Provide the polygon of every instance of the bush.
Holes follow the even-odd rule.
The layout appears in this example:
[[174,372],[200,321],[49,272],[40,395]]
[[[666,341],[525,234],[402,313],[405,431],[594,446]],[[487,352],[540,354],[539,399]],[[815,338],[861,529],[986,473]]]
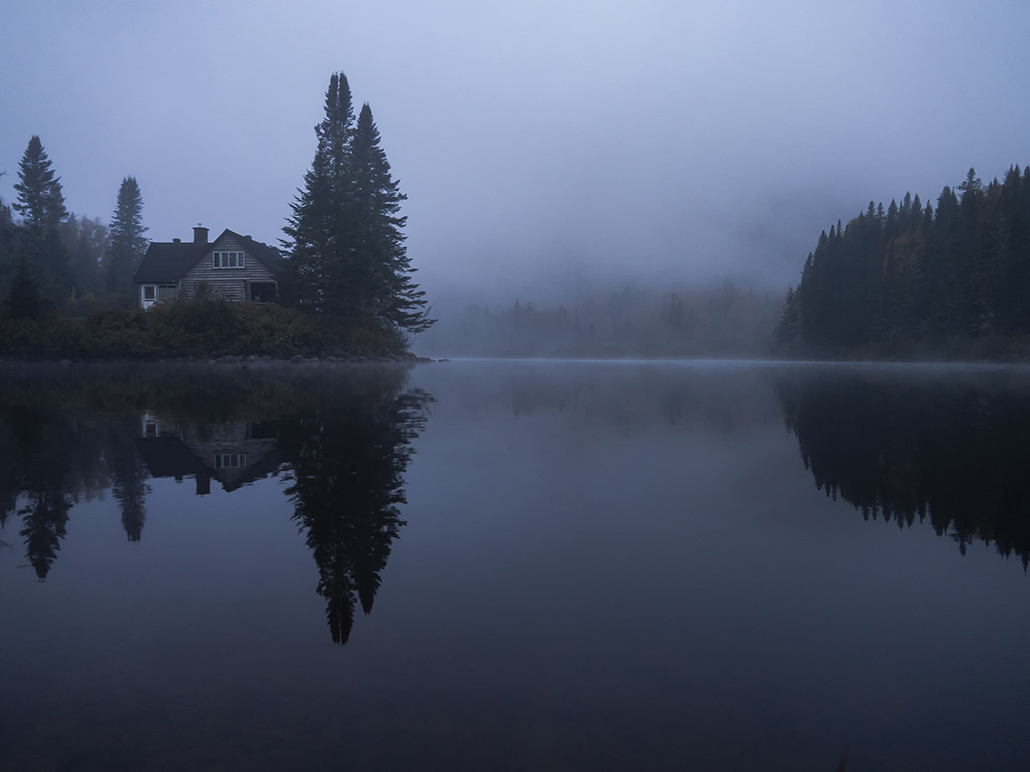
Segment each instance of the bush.
[[358,322],[313,316],[272,304],[239,304],[216,300],[178,300],[158,305],[146,311],[103,308],[80,318],[0,319],[0,357],[23,360],[70,359],[122,359],[199,358],[254,355],[285,359],[296,354],[307,356],[383,356],[407,351],[404,334],[369,321]]

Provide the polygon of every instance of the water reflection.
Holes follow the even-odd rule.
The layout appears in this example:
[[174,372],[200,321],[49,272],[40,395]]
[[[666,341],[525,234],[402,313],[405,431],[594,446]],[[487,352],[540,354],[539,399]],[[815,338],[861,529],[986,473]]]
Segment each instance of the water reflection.
[[964,555],[969,544],[978,539],[995,545],[1000,555],[1018,555],[1025,569],[1030,561],[1030,488],[1027,484],[1030,453],[1030,377],[1017,371],[982,373],[925,371],[892,368],[839,371],[797,370],[779,380],[778,389],[788,430],[797,437],[803,461],[820,490],[851,503],[867,519],[893,521],[901,528],[928,521],[938,535],[950,534]]
[[328,623],[334,643],[346,644],[352,627],[356,601],[369,614],[393,543],[403,526],[404,476],[412,451],[410,444],[424,426],[431,397],[425,391],[406,388],[408,373],[401,367],[340,368],[330,372],[277,370],[245,372],[197,366],[183,370],[108,368],[69,373],[56,370],[40,379],[38,370],[9,372],[0,387],[0,527],[13,515],[19,518],[26,559],[43,581],[54,567],[75,502],[100,496],[109,488],[118,506],[127,540],[140,542],[146,521],[149,478],[194,479],[197,495],[210,494],[212,480],[230,493],[256,480],[283,475],[291,482],[285,491],[319,569],[317,592],[326,599]]
[[291,484],[287,491],[294,506],[293,518],[307,535],[307,540],[319,569],[318,593],[326,600],[326,616],[334,643],[346,644],[353,624],[355,596],[366,614],[370,613],[392,545],[405,521],[401,520],[399,505],[405,503],[403,476],[411,455],[410,443],[424,426],[429,395],[421,390],[356,389],[347,399],[328,404],[298,420],[283,422],[280,441]]

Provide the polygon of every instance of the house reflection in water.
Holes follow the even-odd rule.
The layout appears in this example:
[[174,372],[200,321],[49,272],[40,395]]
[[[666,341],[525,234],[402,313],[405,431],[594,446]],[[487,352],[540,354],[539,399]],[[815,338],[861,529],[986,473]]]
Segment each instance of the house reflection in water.
[[178,481],[190,476],[196,480],[196,494],[203,495],[210,493],[212,478],[228,493],[246,484],[275,474],[282,463],[276,427],[273,423],[240,421],[211,425],[180,424],[172,420],[146,413],[141,416],[141,435],[136,442],[138,450],[153,478],[170,477]]

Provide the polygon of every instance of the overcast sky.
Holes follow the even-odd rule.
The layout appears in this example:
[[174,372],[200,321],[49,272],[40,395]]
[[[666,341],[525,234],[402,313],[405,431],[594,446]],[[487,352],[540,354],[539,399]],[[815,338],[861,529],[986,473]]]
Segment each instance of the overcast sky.
[[122,177],[137,177],[151,239],[191,238],[193,224],[238,231],[274,245],[312,154],[328,78],[336,70],[348,75],[357,107],[369,101],[394,171],[407,195],[409,253],[430,296],[472,285],[492,297],[629,278],[650,285],[735,278],[761,286],[793,283],[820,230],[857,214],[872,199],[886,203],[910,190],[934,202],[944,184],[956,185],[971,165],[986,180],[1030,159],[1030,7],[1024,0],[847,2],[601,2],[415,2],[256,2],[5,0],[0,65],[0,193],[10,203],[19,161],[31,136],[38,133],[61,179],[70,211],[109,220]]

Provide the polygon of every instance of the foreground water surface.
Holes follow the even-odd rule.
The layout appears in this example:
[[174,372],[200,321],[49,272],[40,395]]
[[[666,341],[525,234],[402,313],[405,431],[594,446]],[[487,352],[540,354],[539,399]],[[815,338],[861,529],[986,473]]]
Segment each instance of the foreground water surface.
[[608,362],[451,362],[407,368],[374,366],[4,367],[0,371],[0,762],[1,770],[458,769],[539,770],[835,770],[846,755],[848,770],[1025,769],[1030,711],[1030,370],[1007,368]]

